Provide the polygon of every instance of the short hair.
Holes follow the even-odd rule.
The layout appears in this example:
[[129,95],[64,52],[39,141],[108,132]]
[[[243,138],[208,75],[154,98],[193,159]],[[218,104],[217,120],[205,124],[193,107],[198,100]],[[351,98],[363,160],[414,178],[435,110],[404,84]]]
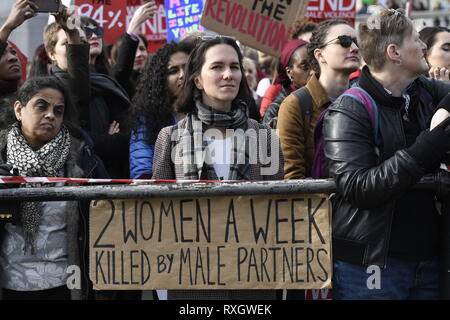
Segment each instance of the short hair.
[[298,39],[298,37],[302,34],[310,32],[314,32],[318,28],[318,24],[309,20],[309,19],[304,17],[295,21],[293,25],[293,29],[290,36],[290,39]]
[[309,63],[314,72],[320,77],[320,67],[319,63],[315,57],[314,54],[315,49],[320,48],[325,44],[325,41],[329,31],[333,26],[343,24],[349,25],[346,20],[338,19],[329,19],[331,20],[326,20],[320,23],[317,28],[312,34],[309,44],[307,46],[308,57]]
[[412,33],[413,29],[412,21],[404,15],[404,9],[387,9],[380,7],[377,13],[369,17],[367,21],[360,24],[358,32],[358,43],[361,55],[368,66],[375,71],[381,70],[387,61],[386,50],[390,44],[402,45],[404,37]]
[[58,40],[57,35],[57,34],[62,28],[60,25],[55,22],[53,22],[46,27],[43,35],[43,39],[46,52],[49,53],[53,53]]
[[446,32],[450,33],[450,29],[445,27],[439,26],[436,26],[432,27],[427,27],[423,28],[419,33],[419,36],[422,41],[426,44],[428,50],[432,48],[434,45],[436,41],[436,35],[441,32]]
[[67,90],[63,84],[55,77],[51,76],[45,76],[41,77],[37,77],[31,78],[23,83],[19,89],[17,93],[17,100],[24,106],[40,91],[48,88],[60,91],[64,98],[65,107],[64,116],[64,122],[76,122],[76,118],[75,109],[71,106],[69,94]]
[[234,99],[244,101],[250,107],[252,97],[251,92],[247,83],[243,66],[243,56],[235,40],[229,37],[222,36],[218,36],[208,40],[204,40],[200,41],[189,56],[185,69],[185,76],[182,85],[182,89],[175,103],[175,107],[178,112],[190,113],[196,110],[194,99],[194,91],[196,87],[193,79],[199,74],[205,62],[206,51],[211,48],[217,45],[223,44],[230,45],[236,51],[238,58],[242,76],[237,97]]

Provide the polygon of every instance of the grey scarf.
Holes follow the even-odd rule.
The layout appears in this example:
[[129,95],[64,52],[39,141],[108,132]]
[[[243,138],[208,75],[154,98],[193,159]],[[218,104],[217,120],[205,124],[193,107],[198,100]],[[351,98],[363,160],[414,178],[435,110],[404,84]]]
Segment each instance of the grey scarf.
[[[7,163],[18,169],[20,176],[51,177],[56,177],[59,171],[63,168],[69,154],[71,143],[70,135],[67,129],[63,126],[59,132],[54,138],[39,149],[35,151],[29,146],[20,129],[19,124],[14,124],[8,133],[7,138]],[[42,202],[22,202],[20,208],[22,223],[25,239],[24,253],[31,252],[31,254],[35,254],[35,234],[39,228],[42,211]],[[41,185],[33,182],[33,184],[27,184],[26,187],[35,187]]]
[[[247,116],[247,105],[242,101],[237,101],[230,112],[223,112],[201,103],[201,94],[197,91],[194,95],[194,99],[196,104],[196,112],[187,115],[187,123],[186,127],[182,133],[182,139],[183,171],[185,179],[194,180],[215,176],[215,171],[213,166],[205,162],[207,143],[203,136],[203,125],[207,125],[215,127],[222,127],[228,129],[240,129],[242,133],[247,129],[248,114]],[[248,152],[246,146],[248,146],[248,138],[243,134],[238,138],[233,139],[233,145],[232,152],[233,156],[230,168],[229,180],[249,180],[248,174],[249,162]]]

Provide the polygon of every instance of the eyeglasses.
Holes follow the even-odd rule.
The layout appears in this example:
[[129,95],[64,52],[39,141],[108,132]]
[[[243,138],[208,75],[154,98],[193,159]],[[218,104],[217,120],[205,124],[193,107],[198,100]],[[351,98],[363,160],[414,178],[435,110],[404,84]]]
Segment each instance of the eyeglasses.
[[345,48],[349,48],[352,44],[353,43],[355,43],[356,46],[358,46],[356,38],[345,35],[342,35],[327,42],[318,48],[323,48],[329,44],[333,41],[338,40],[338,42],[341,46]]
[[103,27],[98,26],[94,28],[85,27],[85,30],[86,36],[88,39],[92,37],[94,33],[99,37],[103,37],[104,33],[104,31]]

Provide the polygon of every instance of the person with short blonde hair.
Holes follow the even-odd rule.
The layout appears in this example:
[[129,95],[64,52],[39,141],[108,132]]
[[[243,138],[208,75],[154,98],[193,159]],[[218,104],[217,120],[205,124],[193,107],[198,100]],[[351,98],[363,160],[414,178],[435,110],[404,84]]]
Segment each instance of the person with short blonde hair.
[[[440,102],[450,90],[450,85],[435,79],[426,78],[423,74],[429,70],[425,59],[426,47],[409,19],[400,10],[383,9],[360,26],[358,37],[361,55],[367,64],[363,69],[358,85],[339,97],[329,108],[323,124],[323,136],[329,176],[336,182],[337,191],[333,199],[333,299],[440,299],[439,215],[435,205],[435,192],[411,189],[423,176],[436,172],[445,155],[450,149],[450,118],[435,121],[436,126],[430,130],[430,122]],[[376,280],[372,281],[374,270],[378,270]]]

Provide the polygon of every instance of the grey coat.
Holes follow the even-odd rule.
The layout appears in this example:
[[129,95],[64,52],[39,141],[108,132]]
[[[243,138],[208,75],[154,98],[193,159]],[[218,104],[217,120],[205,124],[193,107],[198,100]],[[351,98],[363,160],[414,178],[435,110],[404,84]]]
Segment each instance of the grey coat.
[[[153,179],[176,179],[180,180],[184,179],[183,170],[183,162],[179,151],[181,136],[173,137],[175,141],[171,141],[172,132],[176,129],[182,130],[186,127],[187,117],[173,126],[163,128],[159,133],[155,148],[153,167]],[[272,300],[276,299],[276,290],[168,290],[168,300],[182,300],[186,299],[205,300]],[[261,168],[264,167],[261,163],[260,155],[257,156],[257,164],[250,164],[248,175],[251,180],[282,180],[284,175],[284,161],[281,149],[278,145],[278,169],[274,175],[261,175]],[[261,130],[267,130],[268,144],[269,151],[271,147],[270,141],[273,132],[270,127],[264,124],[260,124],[254,120],[250,119],[247,121],[248,129]],[[207,173],[200,179],[217,180],[217,176],[213,170],[203,170]],[[258,138],[258,151],[260,143]],[[172,163],[172,155],[175,159]]]
[[[74,265],[79,266],[81,270],[80,263],[80,250],[78,242],[79,223],[80,215],[79,201],[67,201],[68,205],[66,206],[67,240],[68,264],[69,266]],[[77,165],[77,161],[81,153],[84,146],[84,143],[72,137],[71,149],[65,165],[65,171],[68,177],[84,177],[84,171]],[[0,164],[4,164],[6,160],[7,134],[10,130],[6,129],[1,131],[0,132]],[[79,289],[71,290],[72,300],[80,300],[82,297],[82,293]]]

